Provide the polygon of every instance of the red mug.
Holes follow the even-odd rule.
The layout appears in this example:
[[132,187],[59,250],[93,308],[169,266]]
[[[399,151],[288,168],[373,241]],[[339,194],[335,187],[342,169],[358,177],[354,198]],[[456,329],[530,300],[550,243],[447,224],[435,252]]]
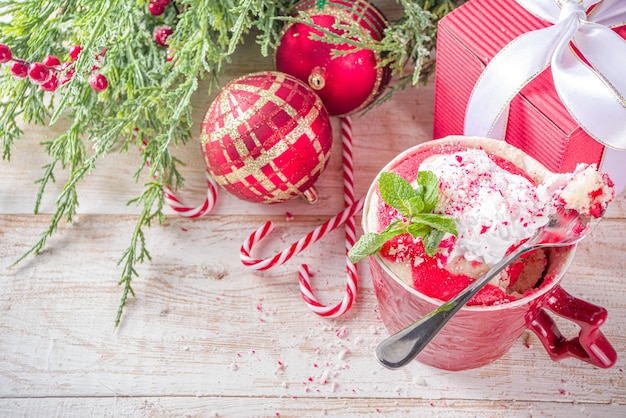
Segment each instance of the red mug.
[[[549,262],[542,285],[531,294],[514,301],[492,306],[464,306],[416,358],[422,363],[445,370],[462,370],[480,367],[496,360],[505,354],[527,328],[535,333],[552,359],[556,360],[573,357],[602,368],[609,368],[616,362],[617,354],[600,329],[607,317],[606,309],[574,297],[561,288],[560,284],[575,254],[576,244],[568,247],[554,248],[547,250]],[[443,301],[426,296],[404,282],[387,267],[378,254],[369,257],[370,270],[382,320],[390,333],[394,334],[442,305]],[[551,174],[547,169],[526,154],[504,142],[480,138],[449,137],[441,140],[430,141],[410,148],[393,159],[381,172],[389,171],[397,165],[432,152],[433,147],[450,143],[467,148],[478,147],[507,159],[524,169],[536,179],[540,180]],[[548,311],[574,322],[580,326],[579,336],[569,339],[563,336]],[[363,223],[364,232],[370,232],[368,219],[371,197],[377,188],[378,182],[374,181],[369,190],[365,200]]]

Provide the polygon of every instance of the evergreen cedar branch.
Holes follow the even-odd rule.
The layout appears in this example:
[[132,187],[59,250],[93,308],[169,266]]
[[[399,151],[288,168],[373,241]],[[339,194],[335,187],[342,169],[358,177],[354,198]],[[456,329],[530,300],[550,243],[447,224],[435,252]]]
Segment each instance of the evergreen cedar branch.
[[[177,168],[181,163],[171,154],[171,149],[186,143],[191,137],[192,122],[190,101],[201,80],[209,79],[207,95],[219,85],[218,78],[227,67],[231,56],[253,31],[262,54],[266,57],[277,43],[282,22],[279,18],[288,14],[295,1],[263,0],[240,0],[235,7],[221,0],[189,0],[179,3],[189,8],[168,7],[162,16],[152,16],[147,10],[147,0],[130,1],[126,0],[24,0],[20,1],[0,1],[0,42],[10,46],[15,56],[31,62],[50,54],[65,58],[69,45],[83,46],[73,79],[50,96],[27,80],[14,78],[6,66],[0,67],[0,144],[3,160],[10,160],[13,144],[23,136],[18,122],[51,126],[61,118],[69,119],[69,128],[57,137],[41,144],[50,159],[38,181],[39,187],[34,212],[39,213],[42,194],[60,170],[67,172],[68,179],[56,200],[56,207],[48,228],[37,242],[16,263],[41,250],[62,221],[71,222],[78,208],[77,183],[96,168],[97,162],[115,148],[124,151],[140,146],[142,158],[134,177],[135,181],[148,169],[150,181],[145,183],[142,193],[128,203],[139,206],[139,215],[128,246],[120,258],[122,295],[114,326],[119,325],[128,296],[134,294],[131,283],[138,274],[134,266],[150,259],[144,236],[144,228],[164,220],[162,188],[165,183],[180,188],[184,182]],[[400,86],[426,80],[432,69],[431,53],[435,43],[436,21],[457,6],[457,0],[397,0],[405,12],[402,17],[390,23],[380,44],[365,39],[360,46],[384,52],[385,63],[391,66]],[[100,94],[94,93],[87,82],[87,76],[96,56],[106,50],[104,58],[98,65],[109,81],[109,88]],[[171,26],[175,31],[168,39],[170,50],[175,51],[172,62],[166,59],[167,50],[152,40],[153,28],[164,24]],[[408,77],[403,71],[411,66],[413,71]],[[341,42],[329,35],[327,42]]]

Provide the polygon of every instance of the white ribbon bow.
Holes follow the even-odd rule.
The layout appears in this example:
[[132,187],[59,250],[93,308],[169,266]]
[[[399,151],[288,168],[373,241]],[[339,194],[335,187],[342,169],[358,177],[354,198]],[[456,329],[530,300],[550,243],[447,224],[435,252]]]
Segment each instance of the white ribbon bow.
[[[526,33],[513,40],[498,53],[487,66],[474,88],[467,107],[465,121],[465,135],[504,139],[509,103],[527,83],[550,65],[557,94],[572,116],[588,134],[607,147],[626,151],[626,42],[609,28],[626,24],[626,0],[516,0],[526,9],[540,18],[554,24],[545,28]],[[573,50],[569,42],[574,44],[589,66]],[[621,173],[625,172],[622,163]]]

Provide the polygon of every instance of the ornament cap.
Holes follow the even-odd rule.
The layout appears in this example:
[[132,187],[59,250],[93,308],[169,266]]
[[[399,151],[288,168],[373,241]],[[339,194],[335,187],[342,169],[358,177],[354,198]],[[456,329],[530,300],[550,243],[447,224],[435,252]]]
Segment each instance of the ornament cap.
[[311,88],[315,90],[320,90],[324,88],[326,84],[326,79],[328,78],[328,74],[324,68],[320,66],[317,66],[312,69],[311,73],[308,78],[308,83]]
[[313,186],[303,192],[302,194],[302,198],[310,204],[313,204],[317,202],[318,198],[318,194],[316,189]]

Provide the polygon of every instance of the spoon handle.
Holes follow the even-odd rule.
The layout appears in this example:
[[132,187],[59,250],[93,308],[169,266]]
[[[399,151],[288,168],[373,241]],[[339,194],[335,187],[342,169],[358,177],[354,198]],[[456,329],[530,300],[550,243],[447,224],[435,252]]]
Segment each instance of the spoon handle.
[[481,289],[495,276],[514,260],[526,252],[530,251],[534,247],[530,245],[522,245],[515,251],[507,255],[498,263],[493,266],[489,271],[469,285],[456,296],[417,321],[381,342],[376,349],[376,359],[384,366],[391,369],[400,368],[414,359],[457,312]]

